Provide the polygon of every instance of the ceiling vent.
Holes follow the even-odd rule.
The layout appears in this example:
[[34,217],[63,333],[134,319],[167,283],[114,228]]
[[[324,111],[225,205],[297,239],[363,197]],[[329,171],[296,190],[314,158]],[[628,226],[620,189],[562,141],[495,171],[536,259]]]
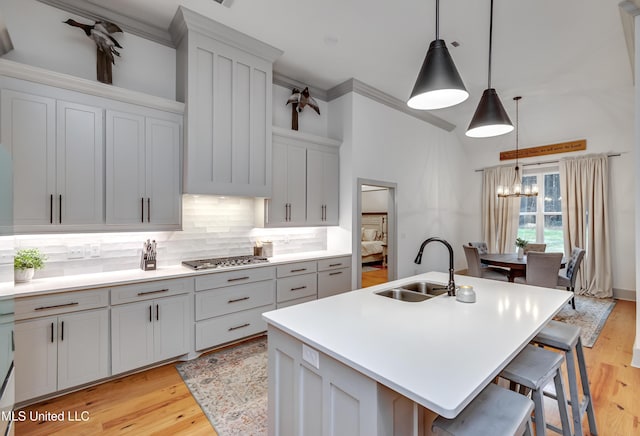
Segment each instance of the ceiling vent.
[[233,2],[233,0],[213,0],[216,2],[224,6],[229,7],[230,7]]

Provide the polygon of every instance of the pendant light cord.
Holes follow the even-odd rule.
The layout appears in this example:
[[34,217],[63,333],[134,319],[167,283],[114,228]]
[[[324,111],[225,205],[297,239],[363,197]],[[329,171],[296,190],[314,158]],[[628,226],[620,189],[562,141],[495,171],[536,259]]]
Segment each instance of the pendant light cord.
[[488,74],[488,89],[491,89],[491,75],[492,53],[492,40],[493,18],[493,0],[491,0],[490,5],[490,24],[489,47],[489,51]]
[[440,39],[439,38],[439,0],[436,0],[436,23],[435,27],[436,31],[436,40]]

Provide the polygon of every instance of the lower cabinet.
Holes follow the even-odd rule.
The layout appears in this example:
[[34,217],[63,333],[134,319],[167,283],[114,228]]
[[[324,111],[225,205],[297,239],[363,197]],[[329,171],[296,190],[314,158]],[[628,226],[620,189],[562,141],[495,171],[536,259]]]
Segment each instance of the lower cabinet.
[[54,392],[100,379],[109,376],[109,353],[108,308],[41,318],[16,323],[15,331],[16,401],[20,402]]
[[323,298],[352,290],[351,279],[351,256],[341,257],[318,260],[318,298]]
[[192,323],[190,315],[190,307],[188,295],[179,295],[114,306],[111,310],[112,368],[113,375],[187,353],[191,350],[190,339],[190,330]]

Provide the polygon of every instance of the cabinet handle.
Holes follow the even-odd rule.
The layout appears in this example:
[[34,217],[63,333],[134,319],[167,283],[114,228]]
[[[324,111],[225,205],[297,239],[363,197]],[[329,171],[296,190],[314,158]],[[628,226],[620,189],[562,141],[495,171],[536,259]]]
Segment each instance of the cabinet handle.
[[343,264],[341,263],[337,263],[335,264],[330,264],[329,267],[333,267],[340,266]]
[[54,343],[54,324],[52,321],[51,326],[51,343]]
[[147,198],[147,222],[151,223],[150,222],[150,198],[151,197]]
[[53,221],[53,194],[51,194],[50,197],[50,222],[52,225]]
[[301,269],[296,269],[290,270],[291,273],[298,272],[306,271],[308,269],[306,268],[299,268]]
[[289,221],[289,203],[286,203],[285,206],[285,221]]
[[14,330],[12,330],[11,333],[11,351],[14,352],[15,350],[15,343],[14,334]]
[[147,295],[160,293],[167,292],[170,290],[168,289],[163,289],[159,290],[149,291],[144,292],[140,292],[136,295],[141,296]]
[[306,286],[302,286],[298,287],[295,287],[290,289],[291,291],[295,291],[305,289],[308,287]]
[[156,320],[159,321],[159,304],[156,304]]
[[329,273],[330,276],[341,274],[342,274],[342,271],[338,271],[338,272]]
[[61,324],[61,341],[64,341],[64,321],[62,321]]
[[322,205],[322,207],[321,220],[324,221],[326,220],[326,205]]
[[152,305],[150,305],[149,308],[149,322],[152,322]]
[[53,309],[57,308],[74,306],[80,304],[77,302],[72,302],[68,303],[62,304],[57,305],[47,306],[38,307],[34,309],[36,311]]
[[226,280],[229,282],[239,281],[242,280],[246,280],[250,278],[249,276],[245,276],[243,277],[233,278]]
[[231,331],[243,328],[250,326],[250,323],[246,323],[238,326],[228,328],[228,331]]
[[145,198],[141,197],[141,222],[144,223],[144,199]]
[[62,196],[60,193],[59,198],[59,223],[62,224]]
[[244,297],[240,298],[231,300],[228,300],[229,305],[231,303],[233,303],[238,302],[246,300],[247,300],[251,297]]

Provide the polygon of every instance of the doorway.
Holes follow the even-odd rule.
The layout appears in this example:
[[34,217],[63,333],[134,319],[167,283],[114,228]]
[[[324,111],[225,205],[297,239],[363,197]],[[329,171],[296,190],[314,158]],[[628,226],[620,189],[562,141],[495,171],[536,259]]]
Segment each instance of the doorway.
[[387,282],[397,278],[396,254],[397,250],[396,197],[396,184],[387,182],[365,179],[357,179],[357,207],[355,228],[353,241],[354,245],[354,251],[360,260],[358,264],[358,288],[368,287]]

